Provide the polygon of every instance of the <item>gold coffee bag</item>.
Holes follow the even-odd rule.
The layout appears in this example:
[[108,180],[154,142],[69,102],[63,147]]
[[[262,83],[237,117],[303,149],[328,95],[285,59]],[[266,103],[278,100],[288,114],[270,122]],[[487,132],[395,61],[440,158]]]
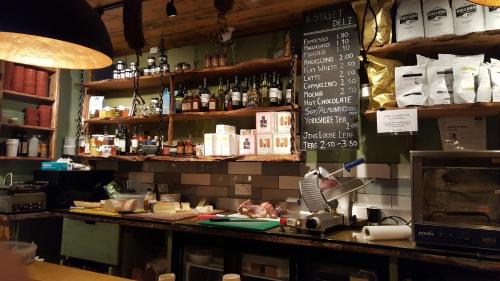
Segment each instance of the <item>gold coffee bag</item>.
[[[369,44],[373,39],[376,32],[375,40],[371,47],[379,47],[391,42],[392,38],[392,28],[391,11],[394,1],[395,0],[371,0],[370,4],[376,14],[375,18],[370,9],[368,9],[364,21],[365,26],[364,30],[364,34],[360,35],[363,39],[363,45],[366,50]],[[363,24],[363,20],[366,4],[367,6],[367,0],[362,0],[360,1],[352,2],[352,6],[357,16],[357,19],[359,31],[361,33]],[[376,26],[375,21],[378,25],[378,29]]]
[[402,65],[400,62],[393,60],[383,58],[379,58],[368,54],[368,65],[366,70],[371,89],[370,98],[370,109],[375,110],[384,107],[397,107],[395,95],[395,68]]

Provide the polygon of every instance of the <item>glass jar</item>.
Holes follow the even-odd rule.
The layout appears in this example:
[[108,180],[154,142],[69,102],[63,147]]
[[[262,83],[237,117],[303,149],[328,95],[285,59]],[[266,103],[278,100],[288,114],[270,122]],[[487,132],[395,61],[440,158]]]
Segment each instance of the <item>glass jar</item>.
[[185,153],[184,148],[185,148],[184,146],[184,142],[180,141],[178,141],[177,144],[177,156],[181,156],[180,157],[184,156]]
[[211,66],[214,67],[218,67],[219,65],[219,56],[220,55],[216,54],[212,56],[212,61]]
[[148,56],[147,63],[149,69],[154,69],[156,66],[156,61],[155,57],[151,56],[149,58]]
[[144,72],[144,76],[150,76],[151,74],[151,70],[148,68],[146,68],[142,71]]
[[153,116],[159,116],[160,113],[159,98],[152,98],[150,101],[150,106],[149,111],[150,109],[150,115]]
[[128,107],[124,107],[122,111],[121,112],[121,117],[127,117],[129,116],[130,108]]
[[177,155],[177,146],[173,145],[170,145],[169,148],[169,156],[174,157],[178,156]]
[[220,54],[219,55],[219,66],[225,66],[227,65],[226,56],[226,55],[222,53]]
[[212,57],[209,55],[205,55],[204,60],[204,64],[205,68],[210,68],[212,65]]

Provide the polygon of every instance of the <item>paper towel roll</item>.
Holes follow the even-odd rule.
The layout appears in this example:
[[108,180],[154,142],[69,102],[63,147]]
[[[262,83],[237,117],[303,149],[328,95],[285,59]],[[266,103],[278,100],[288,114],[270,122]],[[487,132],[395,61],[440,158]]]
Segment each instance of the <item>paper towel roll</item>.
[[376,241],[377,240],[396,240],[407,239],[411,236],[411,232],[412,232],[410,227],[406,225],[396,225],[392,226],[386,225],[388,226],[367,226],[363,227],[362,232],[366,240]]

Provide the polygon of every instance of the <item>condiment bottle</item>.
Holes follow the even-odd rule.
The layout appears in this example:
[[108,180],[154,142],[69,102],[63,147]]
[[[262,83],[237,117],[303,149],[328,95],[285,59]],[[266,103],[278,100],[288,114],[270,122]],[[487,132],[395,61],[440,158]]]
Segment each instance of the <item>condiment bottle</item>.
[[184,156],[184,143],[182,141],[178,141],[177,144],[177,156]]
[[150,187],[149,189],[148,187],[147,192],[144,198],[144,210],[146,211],[150,211],[151,207],[150,209],[149,201],[154,198],[152,198],[152,193]]

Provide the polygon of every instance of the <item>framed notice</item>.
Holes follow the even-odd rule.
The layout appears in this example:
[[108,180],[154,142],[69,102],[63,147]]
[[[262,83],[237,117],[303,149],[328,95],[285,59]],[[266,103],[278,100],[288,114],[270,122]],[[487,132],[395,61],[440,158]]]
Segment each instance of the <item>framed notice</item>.
[[358,56],[360,52],[358,30],[355,14],[349,3],[326,7],[304,13],[304,19],[303,30],[302,93],[299,98],[301,109],[301,149],[306,150],[353,150],[359,147],[358,133],[359,89],[359,61]]

